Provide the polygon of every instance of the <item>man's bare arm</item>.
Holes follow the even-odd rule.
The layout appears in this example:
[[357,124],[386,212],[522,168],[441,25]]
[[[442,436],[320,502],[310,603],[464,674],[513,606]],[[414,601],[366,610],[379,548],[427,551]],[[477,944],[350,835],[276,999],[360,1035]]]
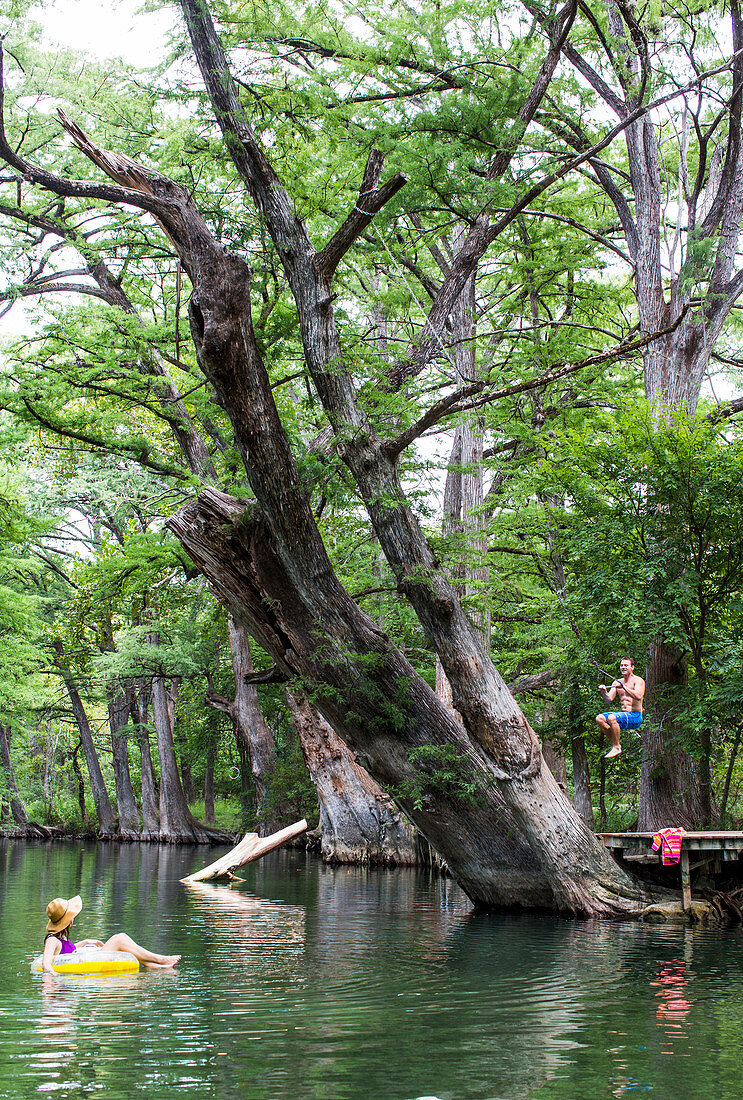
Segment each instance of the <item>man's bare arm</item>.
[[616,683],[613,683],[610,689],[607,690],[606,685],[599,685],[599,690],[604,700],[608,704],[612,703],[616,696]]

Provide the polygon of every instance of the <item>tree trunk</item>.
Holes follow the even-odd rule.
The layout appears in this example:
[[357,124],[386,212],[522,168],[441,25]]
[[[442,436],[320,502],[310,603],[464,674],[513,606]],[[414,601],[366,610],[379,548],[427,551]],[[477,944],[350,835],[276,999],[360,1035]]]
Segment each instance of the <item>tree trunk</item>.
[[599,767],[599,827],[602,831],[606,829],[607,821],[606,792],[606,763],[604,755],[602,754]]
[[77,782],[77,790],[78,802],[81,814],[81,820],[83,825],[88,825],[88,818],[85,800],[85,785],[82,770],[80,766],[78,753],[82,746],[81,742],[78,742],[71,754],[71,760],[72,766]]
[[180,758],[180,771],[182,788],[187,804],[192,804],[196,799],[196,790],[190,765],[181,751]]
[[573,735],[571,742],[574,791],[574,804],[579,815],[590,829],[594,830],[594,818],[591,794],[590,775],[583,732],[581,731]]
[[113,756],[113,764],[120,834],[123,839],[138,839],[140,835],[140,819],[131,779],[127,731],[130,717],[130,704],[128,692],[116,677],[107,686],[108,710]]
[[53,794],[52,781],[54,766],[54,762],[59,733],[52,735],[50,722],[47,720],[46,724],[47,728],[46,734],[43,739],[39,754],[43,756],[42,773],[42,789],[47,805],[47,814],[51,816],[53,803]]
[[643,747],[638,820],[638,830],[655,831],[660,828],[681,826],[691,829],[708,824],[710,819],[710,805],[704,798],[699,763],[678,744],[674,716],[673,690],[686,686],[687,670],[686,659],[659,638],[650,645],[648,666],[646,675],[648,704],[643,725]]
[[200,826],[190,813],[183,791],[175,753],[172,722],[172,695],[165,677],[160,674],[152,677],[152,705],[160,767],[160,790],[159,811],[160,827],[159,840],[170,843],[187,842],[195,843],[208,842],[209,838],[208,832]]
[[248,631],[235,618],[229,617],[229,642],[235,682],[235,697],[231,715],[241,762],[248,761],[255,792],[256,827],[259,834],[264,835],[274,831],[275,822],[268,819],[266,806],[268,794],[276,760],[276,752],[273,734],[262,713],[257,686],[247,682],[246,678],[253,670]]
[[305,832],[307,828],[307,821],[303,819],[265,838],[260,838],[257,833],[247,833],[232,850],[209,865],[181,879],[181,883],[190,885],[224,877],[230,879],[234,878],[233,872],[248,863],[260,858]]
[[544,760],[560,786],[562,790],[567,790],[567,771],[565,758],[561,748],[556,745],[549,739],[545,738],[542,742],[542,753]]
[[571,741],[571,749],[573,772],[574,796],[574,803],[576,810],[589,829],[594,830],[594,818],[591,793],[589,764],[585,744],[584,732],[580,719],[577,696],[578,685],[573,682],[568,717],[568,728]]
[[157,841],[159,837],[159,793],[152,761],[147,713],[147,689],[144,684],[131,686],[128,692],[131,718],[137,731],[137,738],[140,750],[142,821],[141,839],[145,841]]
[[117,829],[117,823],[103,779],[90,725],[79,693],[73,677],[65,662],[63,644],[59,640],[54,643],[56,654],[55,664],[62,676],[70,701],[79,732],[91,785],[94,803],[96,809],[100,836],[113,836]]
[[318,794],[322,832],[321,853],[324,861],[330,863],[365,863],[395,865],[412,865],[419,862],[414,830],[397,808],[392,800],[354,759],[352,754],[330,726],[312,706],[304,693],[287,688],[286,696],[310,776]]
[[[447,572],[456,585],[460,600],[466,603],[478,590],[486,587],[488,581],[487,544],[485,530],[483,475],[483,430],[481,421],[473,414],[456,425],[447,472],[444,493],[442,531],[448,550]],[[473,274],[468,280],[452,311],[452,335],[450,344],[454,351],[454,368],[459,385],[466,385],[478,376],[475,349],[475,279]],[[453,709],[453,694],[441,662],[437,656],[435,674],[436,692],[445,704]],[[490,649],[490,617],[487,609],[482,607],[469,613],[480,633],[484,650]],[[463,230],[454,234],[454,249],[460,248],[464,240]]]
[[726,769],[725,777],[722,794],[720,801],[720,807],[719,814],[720,826],[723,830],[726,825],[727,810],[731,784],[737,756],[743,734],[743,722],[739,722],[736,727],[734,738],[729,760]]
[[206,753],[204,779],[204,820],[207,825],[216,824],[215,807],[215,792],[214,777],[217,752],[217,739],[213,736],[209,742]]
[[29,825],[29,819],[22,799],[18,790],[10,754],[10,727],[0,724],[0,761],[5,773],[5,785],[9,795],[10,810],[15,824],[20,828],[26,830]]
[[[312,684],[315,705],[377,781],[394,790],[397,801],[447,863],[464,890],[479,904],[568,911],[597,915],[632,913],[647,895],[643,887],[628,877],[584,826],[542,762],[537,741],[506,688],[495,693],[502,713],[490,723],[483,713],[476,725],[486,722],[491,754],[474,742],[395,647],[343,591],[324,559],[306,556],[317,541],[292,528],[292,543],[302,549],[289,574],[274,549],[272,534],[260,516],[247,518],[244,506],[216,490],[206,489],[197,502],[186,506],[169,523],[227,608],[238,610],[258,640],[286,674]],[[482,681],[483,665],[472,666],[471,672]]]

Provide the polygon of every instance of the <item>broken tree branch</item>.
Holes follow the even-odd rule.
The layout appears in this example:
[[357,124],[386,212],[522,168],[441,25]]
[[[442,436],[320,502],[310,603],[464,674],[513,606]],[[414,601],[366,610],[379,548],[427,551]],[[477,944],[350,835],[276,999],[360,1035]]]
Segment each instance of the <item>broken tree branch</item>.
[[221,877],[233,877],[232,872],[236,869],[258,859],[303,833],[307,828],[307,821],[304,819],[267,837],[261,838],[255,833],[247,833],[233,849],[208,866],[180,880],[184,884],[188,884]]

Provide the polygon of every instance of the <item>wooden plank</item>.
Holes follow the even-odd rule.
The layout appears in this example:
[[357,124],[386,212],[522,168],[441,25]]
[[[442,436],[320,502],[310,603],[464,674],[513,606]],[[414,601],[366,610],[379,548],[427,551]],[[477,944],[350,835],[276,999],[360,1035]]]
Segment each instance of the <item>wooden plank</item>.
[[232,871],[269,853],[307,830],[307,822],[303,819],[267,837],[261,838],[255,833],[247,833],[233,849],[206,867],[180,880],[183,885],[230,875]]
[[[684,835],[683,843],[688,850],[693,851],[743,852],[743,832],[691,832]],[[649,846],[652,842],[655,834],[649,833],[617,833],[615,834],[597,834],[597,836],[607,848],[614,849]]]
[[[684,841],[692,841],[713,839],[720,841],[731,842],[743,845],[743,831],[706,831],[690,831],[685,834]],[[624,840],[635,839],[651,839],[656,834],[652,832],[619,832],[615,833],[601,833],[595,834],[600,838],[615,838]]]
[[718,861],[714,855],[708,855],[689,866],[690,873],[704,866],[707,866],[711,863],[717,863]]

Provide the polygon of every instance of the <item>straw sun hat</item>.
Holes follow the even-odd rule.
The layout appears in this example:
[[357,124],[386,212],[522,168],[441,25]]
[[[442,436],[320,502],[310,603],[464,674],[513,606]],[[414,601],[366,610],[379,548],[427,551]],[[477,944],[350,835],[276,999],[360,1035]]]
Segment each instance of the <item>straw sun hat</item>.
[[46,932],[57,932],[65,928],[82,909],[82,900],[80,894],[70,899],[56,898],[50,902],[46,910],[49,920],[46,927]]

